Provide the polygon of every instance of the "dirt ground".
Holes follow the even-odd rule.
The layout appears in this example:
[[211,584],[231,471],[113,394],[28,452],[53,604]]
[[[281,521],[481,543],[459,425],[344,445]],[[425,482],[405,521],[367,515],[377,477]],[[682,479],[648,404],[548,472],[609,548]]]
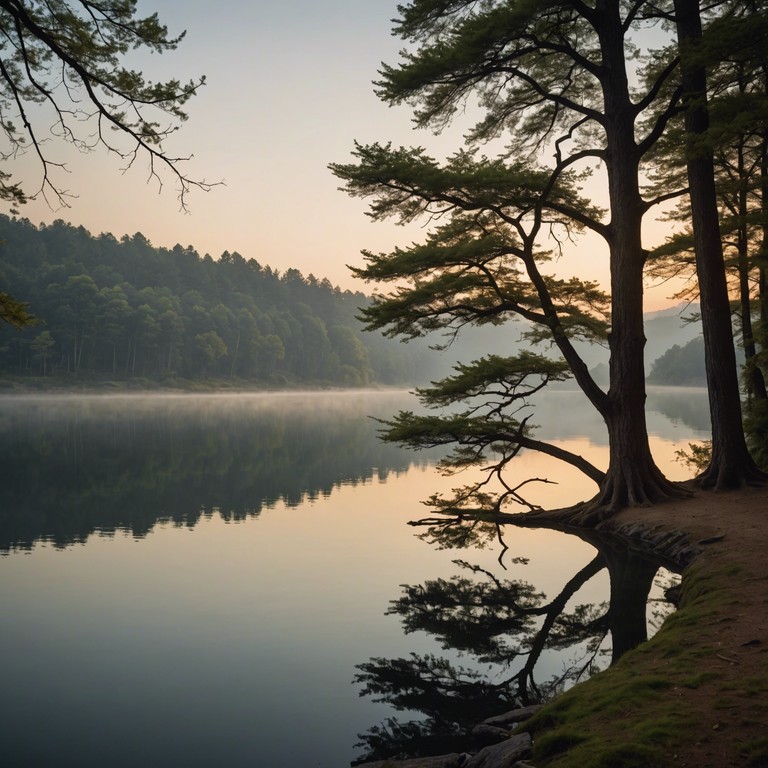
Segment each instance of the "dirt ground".
[[[687,533],[694,543],[721,537],[714,541],[700,544],[701,553],[692,564],[710,571],[735,573],[729,601],[715,609],[696,630],[702,651],[700,673],[708,682],[697,687],[676,687],[670,694],[679,698],[679,705],[695,715],[695,725],[687,736],[684,754],[674,755],[674,765],[722,768],[732,766],[768,766],[768,488],[748,489],[731,492],[697,492],[692,499],[667,503],[645,509],[629,509],[620,513],[617,522],[637,522],[651,528],[675,529]],[[744,746],[752,744],[751,758]]]

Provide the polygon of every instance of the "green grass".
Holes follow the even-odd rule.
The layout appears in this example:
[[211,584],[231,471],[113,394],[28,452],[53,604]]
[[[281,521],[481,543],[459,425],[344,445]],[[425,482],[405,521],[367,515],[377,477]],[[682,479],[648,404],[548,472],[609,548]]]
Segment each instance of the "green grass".
[[[614,667],[571,689],[547,705],[518,729],[530,732],[534,741],[533,763],[540,767],[577,768],[632,768],[639,766],[660,768],[672,764],[674,754],[683,754],[695,717],[682,706],[674,690],[713,687],[713,697],[721,673],[701,670],[701,660],[715,653],[716,623],[727,616],[744,569],[739,566],[707,570],[692,568],[685,576],[680,610],[671,616],[652,640],[626,655]],[[768,672],[765,677],[745,679],[729,686],[732,699],[738,702],[764,695],[768,689]],[[768,741],[767,737],[744,745],[743,753],[751,766],[768,766]]]

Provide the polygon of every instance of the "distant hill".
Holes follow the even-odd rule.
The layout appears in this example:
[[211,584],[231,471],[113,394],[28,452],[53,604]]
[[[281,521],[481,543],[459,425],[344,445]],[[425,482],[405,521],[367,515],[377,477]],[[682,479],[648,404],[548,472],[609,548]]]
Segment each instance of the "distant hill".
[[[703,336],[699,335],[682,346],[675,344],[663,354],[656,359],[647,378],[649,383],[659,385],[686,386],[706,386],[706,377],[704,345]],[[736,346],[737,364],[744,365],[744,354],[742,349]]]
[[[698,318],[699,305],[684,303],[668,309],[644,314],[644,322],[646,341],[645,354],[646,372],[651,371],[655,361],[668,350],[676,345],[682,347],[699,337],[702,332],[701,322]],[[690,321],[685,320],[692,317],[697,319]]]
[[[0,289],[28,303],[41,323],[22,332],[0,330],[0,376],[63,381],[116,381],[138,386],[187,381],[230,382],[262,386],[315,385],[365,386],[371,384],[422,384],[448,375],[455,364],[490,354],[512,355],[531,345],[521,338],[528,324],[520,321],[464,329],[444,351],[432,351],[429,346],[445,344],[448,338],[437,334],[405,343],[363,331],[356,315],[371,299],[360,292],[342,291],[325,280],[290,269],[282,274],[236,253],[224,252],[218,260],[197,253],[192,247],[156,248],[140,233],[119,240],[108,234],[95,235],[60,221],[38,228],[28,221],[0,216]],[[682,306],[645,315],[646,370],[672,346],[683,347],[700,333],[700,323],[685,323],[682,318],[698,308]],[[576,342],[577,349],[600,383],[607,383],[608,346]],[[556,348],[541,344],[538,350],[556,357]]]
[[699,335],[683,346],[675,344],[655,360],[647,379],[649,383],[659,385],[688,386],[706,386],[706,377],[703,336]]
[[40,323],[21,332],[2,330],[0,337],[0,375],[64,380],[129,382],[140,386],[181,381],[232,381],[272,386],[297,385],[355,385],[409,383],[426,377],[425,344],[402,345],[377,333],[364,333],[356,316],[369,299],[360,292],[342,291],[326,281],[291,269],[282,274],[236,253],[225,252],[217,261],[188,247],[156,248],[140,233],[118,240],[107,234],[92,236],[87,230],[60,222],[38,228],[28,221],[0,216],[0,289],[28,303]]
[[[518,320],[509,322],[502,326],[486,326],[466,329],[448,349],[427,360],[432,378],[446,374],[457,360],[465,362],[487,354],[512,355],[532,345],[520,338],[527,328],[527,323]],[[656,360],[675,345],[683,347],[701,334],[701,324],[697,317],[698,305],[685,303],[663,310],[645,313],[644,322],[646,339],[645,358],[645,368],[647,373],[651,371]],[[609,354],[607,344],[592,344],[576,341],[574,345],[600,386],[607,386]],[[557,357],[559,353],[553,345],[542,344],[536,350]],[[436,344],[443,339],[436,335],[427,339]]]

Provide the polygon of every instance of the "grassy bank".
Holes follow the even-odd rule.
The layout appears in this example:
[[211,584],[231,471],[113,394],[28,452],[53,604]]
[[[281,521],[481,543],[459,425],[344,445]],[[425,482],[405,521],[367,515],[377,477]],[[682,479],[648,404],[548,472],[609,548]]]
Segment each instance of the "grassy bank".
[[[768,496],[764,491],[747,494],[754,503],[741,506],[753,520],[748,525],[736,510],[729,516],[726,511],[734,495],[702,494],[687,504],[691,520],[682,515],[670,516],[683,531],[689,521],[692,537],[700,537],[713,525],[725,533],[724,541],[706,548],[684,575],[680,609],[670,617],[652,640],[624,656],[619,663],[555,699],[520,729],[532,733],[535,747],[532,761],[534,765],[564,768],[619,768],[679,766],[768,766],[768,646],[765,617],[768,602],[765,529],[761,518],[768,514]],[[694,514],[706,499],[715,518],[706,522]],[[621,514],[643,517],[648,513],[629,510]],[[661,505],[671,513],[680,510]]]

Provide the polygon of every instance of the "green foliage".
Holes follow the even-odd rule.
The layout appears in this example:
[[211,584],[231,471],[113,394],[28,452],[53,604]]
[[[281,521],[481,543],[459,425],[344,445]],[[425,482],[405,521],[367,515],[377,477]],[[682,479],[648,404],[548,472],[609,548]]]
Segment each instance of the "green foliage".
[[[159,166],[164,165],[177,180],[182,207],[190,187],[210,188],[210,184],[190,180],[178,167],[185,158],[168,156],[163,143],[187,117],[185,106],[205,80],[182,82],[176,79],[155,83],[128,65],[131,52],[142,47],[156,54],[174,50],[184,35],[171,36],[155,14],[144,17],[137,15],[137,0],[25,0],[0,6],[0,28],[4,42],[0,59],[0,129],[6,138],[6,148],[0,155],[1,160],[10,161],[30,149],[42,164],[40,192],[53,195],[59,204],[66,204],[67,195],[54,178],[54,171],[62,164],[50,158],[48,146],[35,127],[47,109],[53,123],[52,134],[83,151],[90,151],[98,144],[120,157],[129,168],[140,154],[147,157],[150,174],[159,180]],[[23,204],[27,195],[4,172],[0,176],[0,199]]]
[[42,375],[46,377],[48,360],[50,359],[55,342],[50,332],[46,330],[41,332],[32,342],[30,346],[34,358],[41,363],[42,371]]
[[38,229],[27,222],[0,217],[0,266],[7,288],[24,301],[3,306],[21,308],[26,313],[10,315],[8,319],[29,317],[27,305],[45,325],[48,337],[29,329],[11,336],[0,351],[0,371],[6,375],[113,381],[198,379],[229,380],[275,385],[301,383],[362,386],[375,382],[392,384],[417,378],[417,351],[388,341],[375,333],[362,333],[355,315],[369,300],[360,293],[344,292],[325,282],[289,269],[283,276],[241,256],[225,252],[218,262],[180,245],[171,250],[154,248],[140,233],[117,241],[107,234],[94,239],[87,231],[60,223]]
[[453,491],[448,497],[432,496],[427,503],[443,513],[459,515],[459,523],[468,512],[476,522],[470,527],[433,524],[426,536],[445,546],[453,547],[479,543],[489,531],[483,524],[484,517],[488,521],[508,503],[533,508],[520,492],[531,480],[513,481],[508,476],[513,466],[510,462],[524,449],[538,450],[572,464],[599,483],[602,473],[581,457],[553,445],[534,439],[532,426],[528,423],[531,416],[520,413],[531,406],[531,398],[552,381],[563,381],[569,377],[568,365],[561,361],[525,351],[511,358],[491,354],[469,364],[459,364],[454,368],[455,374],[416,391],[424,407],[448,409],[443,415],[417,414],[412,411],[401,411],[392,420],[384,421],[383,438],[418,450],[443,446],[454,446],[438,465],[444,474],[453,474],[470,467],[483,467],[482,479]]
[[[562,104],[569,97],[582,102],[590,99],[593,69],[585,55],[575,62],[569,55],[568,40],[578,40],[583,55],[595,46],[595,31],[584,18],[563,3],[520,0],[511,3],[437,2],[430,0],[416,0],[399,8],[401,16],[394,26],[394,33],[418,46],[414,52],[404,52],[399,67],[383,66],[378,94],[389,103],[409,103],[414,105],[416,124],[441,129],[472,94],[476,94],[488,114],[472,134],[473,138],[487,138],[497,135],[503,127],[512,132],[522,150],[537,146],[542,132],[560,127],[570,119]],[[522,71],[539,87],[531,87],[521,78],[516,82],[513,77]],[[561,103],[541,97],[545,93],[558,93],[562,99]]]
[[469,365],[460,363],[455,367],[456,375],[448,377],[428,388],[420,388],[416,391],[423,403],[431,407],[442,407],[481,398],[487,403],[490,397],[502,398],[505,405],[516,399],[523,400],[545,386],[551,381],[563,381],[569,377],[568,366],[562,361],[549,358],[523,350],[518,356],[504,357],[493,355],[483,357]]
[[5,292],[0,292],[0,320],[10,325],[15,328],[20,329],[35,324],[36,319],[28,310],[29,305],[25,302],[19,301]]
[[385,254],[366,253],[367,267],[352,270],[359,277],[379,283],[395,282],[398,286],[389,296],[379,295],[362,316],[370,328],[385,328],[388,335],[413,337],[439,329],[456,330],[468,324],[498,323],[515,314],[542,327],[546,338],[570,335],[592,341],[605,339],[607,331],[607,298],[595,283],[574,278],[558,281],[539,272],[552,255],[536,247],[535,236],[545,215],[550,229],[569,237],[600,212],[579,194],[578,175],[533,167],[521,161],[504,158],[492,160],[464,150],[440,164],[419,148],[411,150],[376,144],[367,146],[357,145],[354,153],[358,163],[330,165],[352,196],[373,197],[370,215],[377,220],[393,216],[404,222],[423,216],[440,217],[445,221],[429,233],[425,243]]
[[751,455],[757,464],[764,469],[768,469],[768,402],[754,398],[747,401],[745,408],[745,416],[744,423],[746,436]]
[[698,473],[702,472],[710,465],[712,456],[712,441],[705,441],[701,443],[688,443],[689,450],[681,449],[675,451],[676,461],[680,462],[693,469]]

